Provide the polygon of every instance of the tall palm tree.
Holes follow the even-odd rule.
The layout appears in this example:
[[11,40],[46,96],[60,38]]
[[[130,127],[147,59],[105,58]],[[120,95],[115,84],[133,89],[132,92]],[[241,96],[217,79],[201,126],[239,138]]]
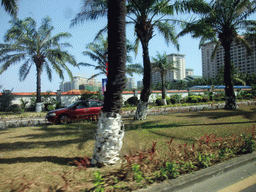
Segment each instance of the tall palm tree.
[[162,98],[164,105],[167,105],[166,100],[166,90],[165,79],[168,71],[173,70],[175,70],[173,62],[168,61],[168,57],[167,57],[166,53],[165,53],[161,55],[158,51],[156,57],[152,57],[152,71],[155,72],[159,72],[161,77],[162,96]]
[[230,50],[231,44],[235,42],[239,42],[245,46],[249,51],[249,46],[247,41],[242,37],[238,35],[238,30],[250,25],[254,21],[247,20],[250,15],[256,11],[256,2],[248,0],[219,0],[217,1],[212,1],[209,3],[203,1],[198,4],[198,9],[195,9],[194,12],[200,15],[200,19],[189,22],[179,35],[180,36],[184,35],[188,33],[192,33],[192,37],[201,37],[200,46],[204,44],[208,40],[217,42],[217,40],[224,50],[224,76],[225,88],[226,100],[225,109],[236,109],[236,103],[232,80],[231,75],[231,65]]
[[[88,79],[90,79],[94,78],[100,75],[106,75],[107,71],[106,70],[106,64],[108,61],[108,43],[107,39],[104,38],[103,35],[99,35],[97,39],[96,38],[97,42],[94,42],[90,43],[86,46],[87,50],[83,52],[83,55],[88,56],[93,60],[97,62],[97,64],[93,64],[89,63],[81,62],[77,65],[79,65],[87,67],[94,67],[95,70],[99,70],[99,72],[93,75]],[[133,73],[141,74],[143,69],[141,65],[139,64],[130,64],[126,66],[126,73],[132,76],[133,76]],[[127,53],[134,50],[133,46],[132,46],[128,40],[127,41],[126,39],[127,43],[126,47]],[[126,56],[127,62],[131,63],[132,59],[129,55]]]
[[17,0],[1,0],[1,6],[4,6],[5,10],[9,13],[10,13],[11,16],[15,17],[17,16],[18,8],[17,4]]
[[111,165],[117,163],[119,160],[119,153],[122,146],[122,139],[124,135],[124,131],[122,127],[121,115],[120,115],[122,104],[122,93],[125,87],[126,77],[125,79],[126,49],[126,19],[125,21],[126,13],[126,0],[109,0],[108,3],[108,39],[111,44],[108,49],[108,70],[107,91],[105,92],[104,103],[103,109],[98,122],[96,140],[92,162],[93,165],[101,166],[102,165]]
[[[141,120],[146,118],[146,114],[148,102],[149,97],[151,93],[151,67],[149,53],[148,49],[149,41],[153,38],[154,34],[154,29],[158,29],[159,33],[163,35],[167,43],[172,42],[179,49],[174,27],[170,22],[178,22],[173,20],[168,17],[173,15],[175,10],[186,10],[185,6],[188,4],[186,2],[170,4],[171,0],[128,0],[127,9],[127,16],[130,21],[126,23],[135,25],[135,32],[137,37],[136,44],[141,43],[143,51],[143,88],[141,92],[140,102],[137,108],[135,119]],[[93,20],[102,17],[106,16],[107,12],[107,0],[84,0],[84,5],[82,11],[72,20],[71,27],[85,20]]]
[[175,45],[178,50],[179,48],[178,41],[177,41],[174,27],[171,23],[173,20],[168,17],[174,15],[174,6],[170,4],[170,0],[149,0],[151,1],[145,0],[128,0],[128,6],[127,4],[129,22],[127,22],[135,25],[135,32],[137,36],[137,40],[136,41],[141,43],[143,52],[143,64],[144,68],[143,81],[143,88],[141,92],[140,101],[137,107],[136,113],[134,119],[139,120],[145,119],[147,114],[146,112],[147,110],[148,100],[151,93],[151,66],[148,47],[150,41],[154,35],[154,29],[157,29],[159,33],[163,35],[167,43],[171,42]]
[[74,66],[78,66],[73,56],[71,55],[65,50],[63,48],[72,46],[68,43],[60,43],[59,41],[63,38],[68,38],[72,35],[68,33],[61,33],[51,36],[51,34],[54,28],[51,24],[51,20],[48,16],[42,19],[42,25],[37,29],[35,21],[30,17],[23,20],[10,20],[11,27],[6,33],[4,37],[6,43],[0,43],[0,74],[7,70],[11,66],[16,64],[17,62],[24,61],[19,70],[19,77],[20,81],[25,80],[32,66],[35,65],[36,67],[37,83],[36,81],[37,89],[37,98],[36,102],[39,103],[41,102],[41,76],[43,71],[45,70],[47,74],[50,81],[52,80],[52,68],[55,70],[61,79],[64,79],[63,70],[67,71],[71,79],[73,78],[71,72],[65,63],[69,63]]

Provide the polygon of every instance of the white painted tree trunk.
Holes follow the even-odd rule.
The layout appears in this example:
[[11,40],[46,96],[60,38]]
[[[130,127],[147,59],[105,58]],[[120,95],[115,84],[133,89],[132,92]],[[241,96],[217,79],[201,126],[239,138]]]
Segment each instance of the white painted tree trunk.
[[38,112],[42,112],[43,103],[42,102],[38,102],[36,103],[36,107],[35,111]]
[[113,165],[119,162],[120,162],[120,160],[119,153],[122,147],[124,134],[124,128],[122,123],[121,116],[120,114],[115,114],[116,117],[109,117],[107,112],[101,112],[98,122],[97,126],[96,137],[96,141],[92,159],[91,164],[95,166],[102,166]]
[[144,102],[140,100],[138,105],[137,108],[134,119],[137,120],[145,120],[147,115],[147,110],[148,102]]
[[161,100],[163,100],[163,105],[167,105],[167,103],[166,98]]

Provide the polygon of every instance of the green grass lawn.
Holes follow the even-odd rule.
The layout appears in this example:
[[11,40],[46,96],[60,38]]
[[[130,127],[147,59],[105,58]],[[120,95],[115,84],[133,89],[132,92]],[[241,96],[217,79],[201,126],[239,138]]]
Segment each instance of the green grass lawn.
[[[97,126],[96,122],[81,123],[64,125],[43,125],[31,127],[12,128],[0,131],[0,191],[20,190],[22,187],[31,191],[42,191],[47,189],[54,191],[68,183],[68,189],[75,191],[93,187],[92,178],[96,169],[78,170],[76,166],[72,166],[67,164],[76,158],[85,156],[92,157],[94,145],[94,132]],[[124,119],[126,134],[125,132],[124,143],[121,153],[122,156],[129,153],[130,150],[137,150],[146,148],[152,145],[153,142],[157,142],[157,147],[161,147],[163,143],[174,138],[175,143],[181,144],[184,143],[192,144],[200,137],[206,134],[217,134],[217,136],[224,137],[236,134],[246,133],[250,129],[256,124],[256,106],[242,107],[234,111],[220,110],[172,114],[168,115],[150,116],[144,121],[134,121],[130,118]],[[99,169],[103,174],[115,168],[109,167]]]
[[41,113],[33,112],[25,112],[21,113],[7,112],[0,112],[0,119],[13,118],[19,118],[23,117],[24,118],[39,117],[44,117],[46,116],[47,112],[39,112]]

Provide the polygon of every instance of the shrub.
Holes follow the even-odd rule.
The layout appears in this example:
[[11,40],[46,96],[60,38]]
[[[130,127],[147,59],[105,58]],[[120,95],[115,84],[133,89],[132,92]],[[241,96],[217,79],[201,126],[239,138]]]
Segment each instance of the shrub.
[[175,95],[171,95],[170,98],[172,104],[174,104],[179,102],[179,97],[181,99],[179,94],[173,94]]
[[80,98],[78,99],[83,100],[93,99],[103,101],[104,99],[104,95],[103,95],[99,92],[98,91],[95,95],[94,93],[83,92],[80,96]]
[[139,102],[138,98],[133,96],[133,97],[128,98],[127,101],[126,100],[124,104],[127,106],[129,105],[130,106],[137,106]]
[[165,104],[164,103],[162,99],[161,98],[157,98],[156,101],[157,106],[161,106]]
[[2,95],[0,97],[0,110],[3,111],[7,111],[8,107],[10,107],[13,99],[14,99],[14,95],[10,92],[13,92],[9,90],[3,90]]
[[243,96],[239,94],[237,95],[237,99],[238,99],[242,100],[243,98]]
[[171,100],[169,100],[171,104],[175,104],[176,103],[176,99],[172,98],[169,99]]
[[61,107],[61,102],[56,102],[56,109],[62,108]]
[[55,110],[55,107],[52,105],[48,105],[47,107],[47,111],[50,111]]
[[14,104],[10,106],[7,108],[8,113],[9,112],[20,113],[24,112],[24,108],[23,110],[18,104]]
[[253,141],[254,137],[253,139],[253,134],[249,135],[245,135],[243,134],[241,135],[244,141],[243,145],[241,147],[241,152],[244,153],[252,153],[255,149],[256,147],[254,139]]
[[191,98],[190,101],[192,103],[197,103],[198,101],[198,99],[194,97],[195,98]]
[[218,92],[218,93],[214,95],[214,100],[217,101],[225,101],[225,92]]
[[213,101],[214,97],[214,95],[212,91],[210,92],[209,92],[208,96],[209,94],[209,100],[212,101]]
[[188,102],[193,103],[201,102],[203,98],[203,96],[197,95],[192,95],[188,97]]
[[29,102],[25,100],[22,98],[20,99],[21,105],[21,107],[25,112],[26,106]]
[[167,106],[168,105],[171,103],[171,99],[168,97],[166,97]]
[[244,95],[244,98],[247,99],[252,99],[253,97],[254,96],[250,93],[248,93]]
[[209,98],[207,97],[203,97],[202,100],[202,102],[208,102],[209,100]]
[[27,110],[30,111],[35,111],[36,107],[36,98],[34,94],[30,99],[30,103],[29,101],[30,104]]

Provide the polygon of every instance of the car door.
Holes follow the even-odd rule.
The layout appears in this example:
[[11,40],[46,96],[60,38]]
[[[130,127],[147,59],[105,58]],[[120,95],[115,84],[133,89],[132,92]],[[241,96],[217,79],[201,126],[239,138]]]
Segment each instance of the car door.
[[89,101],[90,111],[89,110],[90,115],[99,115],[100,112],[102,108],[103,104],[103,102],[97,101]]
[[74,109],[71,113],[72,120],[73,119],[81,120],[79,119],[85,119],[87,114],[89,110],[89,105],[88,101],[82,101],[78,102]]

